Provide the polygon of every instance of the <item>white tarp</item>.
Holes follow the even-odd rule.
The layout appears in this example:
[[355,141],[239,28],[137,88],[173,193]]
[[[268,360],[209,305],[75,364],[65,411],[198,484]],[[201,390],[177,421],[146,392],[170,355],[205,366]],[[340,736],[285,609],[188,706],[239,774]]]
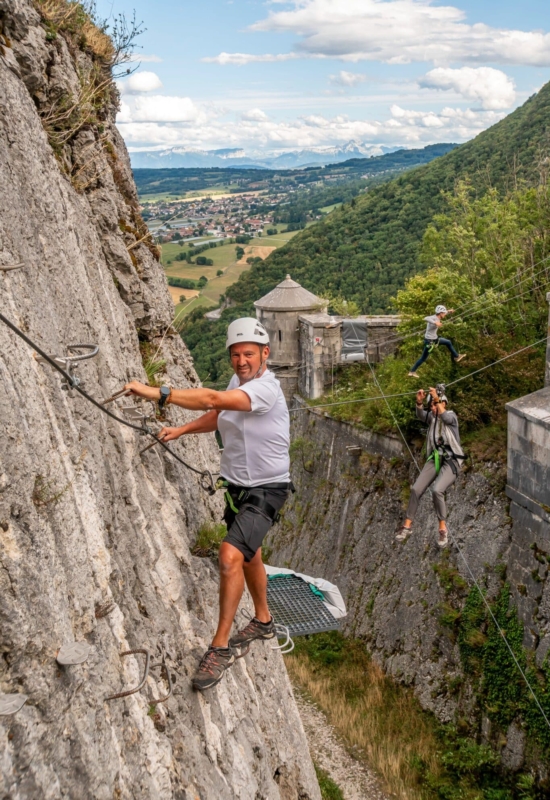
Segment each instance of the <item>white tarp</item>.
[[268,565],[264,565],[267,575],[295,575],[308,583],[316,587],[324,596],[324,604],[336,620],[345,617],[347,612],[344,600],[337,586],[321,578],[315,578],[296,572],[292,570]]

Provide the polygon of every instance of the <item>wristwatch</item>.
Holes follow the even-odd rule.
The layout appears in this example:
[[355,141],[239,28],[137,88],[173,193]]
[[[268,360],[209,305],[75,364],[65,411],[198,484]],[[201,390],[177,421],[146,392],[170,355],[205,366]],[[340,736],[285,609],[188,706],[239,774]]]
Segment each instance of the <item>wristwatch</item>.
[[158,403],[160,409],[162,409],[168,400],[171,394],[172,389],[168,386],[164,385],[160,387],[160,397]]

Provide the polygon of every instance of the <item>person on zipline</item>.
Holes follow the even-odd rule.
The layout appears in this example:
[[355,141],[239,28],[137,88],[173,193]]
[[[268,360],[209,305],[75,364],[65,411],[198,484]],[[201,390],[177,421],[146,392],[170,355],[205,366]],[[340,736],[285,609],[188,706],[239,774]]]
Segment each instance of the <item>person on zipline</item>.
[[445,316],[449,313],[453,313],[454,309],[447,310],[444,305],[437,305],[435,309],[435,314],[423,318],[427,323],[424,339],[424,344],[423,351],[420,357],[408,373],[409,377],[420,378],[416,371],[428,358],[435,347],[440,344],[445,346],[449,349],[452,361],[456,363],[460,362],[465,356],[465,354],[460,355],[454,347],[451,340],[446,338],[438,337],[438,329],[442,326]]
[[[267,368],[269,337],[263,325],[253,318],[241,318],[229,324],[226,343],[234,373],[225,392],[206,388],[178,389],[148,387],[134,380],[125,387],[137,396],[159,401],[160,408],[169,403],[188,409],[207,411],[202,416],[180,427],[163,427],[158,436],[166,443],[183,435],[220,431],[224,447],[221,458],[221,485],[226,489],[224,518],[228,531],[219,550],[220,583],[218,627],[210,646],[202,658],[192,681],[194,689],[202,691],[211,688],[220,681],[224,673],[254,640],[275,638],[275,626],[267,604],[267,577],[261,557],[261,544],[293,488],[289,472],[289,411],[279,382]],[[246,583],[254,604],[255,616],[243,629],[230,638],[231,629]]]
[[448,533],[446,523],[446,514],[445,491],[455,482],[465,456],[460,443],[458,419],[455,413],[447,409],[448,400],[444,392],[444,386],[440,385],[436,388],[430,388],[431,401],[431,411],[422,407],[426,394],[421,388],[416,395],[416,416],[424,423],[428,423],[427,446],[427,460],[411,490],[405,521],[396,531],[396,540],[405,541],[412,532],[412,524],[418,508],[419,501],[429,486],[433,484],[432,490],[434,507],[439,520],[438,545],[445,548],[448,543]]

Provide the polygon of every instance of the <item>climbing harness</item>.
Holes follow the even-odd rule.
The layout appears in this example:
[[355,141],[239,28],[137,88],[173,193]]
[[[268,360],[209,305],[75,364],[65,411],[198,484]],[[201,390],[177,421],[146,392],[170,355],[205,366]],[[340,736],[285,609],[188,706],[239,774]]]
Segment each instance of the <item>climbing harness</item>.
[[[74,356],[63,357],[57,360],[46,353],[19,328],[0,312],[0,320],[37,353],[41,361],[49,364],[63,376],[66,385],[72,387],[88,401],[113,420],[142,434],[150,435],[175,459],[189,470],[200,476],[200,486],[212,496],[216,491],[212,474],[209,470],[199,470],[189,464],[174,452],[150,430],[144,430],[143,426],[139,426],[113,413],[105,407],[104,403],[99,402],[85,391],[79,379],[65,369],[59,362],[64,359],[73,362],[78,362],[86,358],[90,358],[97,354],[92,352]],[[124,394],[126,390],[122,390],[106,400],[105,403],[109,402]],[[71,345],[68,349],[91,347],[95,349],[96,345]]]
[[63,645],[58,652],[56,658],[57,663],[63,666],[70,665],[78,665],[84,663],[90,655],[92,648],[87,642],[74,642],[70,644]]
[[280,512],[267,502],[263,496],[257,494],[264,495],[266,491],[277,489],[287,489],[294,493],[295,490],[292,482],[288,483],[274,484],[264,487],[255,487],[248,489],[234,485],[222,478],[219,478],[215,485],[216,489],[225,489],[224,496],[226,503],[234,514],[238,514],[240,509],[244,505],[253,506],[262,512],[271,519],[273,523],[276,523],[280,517]]
[[439,338],[436,338],[438,339],[432,341],[427,347],[427,350],[429,354],[431,354],[435,348],[439,346]]
[[[94,344],[75,344],[67,346],[67,355],[63,356],[52,356],[51,359],[62,368],[66,375],[62,388],[69,391],[77,386],[81,385],[81,381],[74,373],[80,362],[93,358],[99,353],[99,346]],[[51,360],[43,355],[38,355],[34,357],[40,363],[51,363]],[[84,353],[74,352],[79,350],[84,350]]]
[[[456,539],[446,523],[447,532],[449,539],[456,548],[465,565],[467,571],[482,600],[488,611],[493,623],[498,631],[511,655],[513,660],[530,692],[541,714],[550,729],[550,721],[547,716],[512,648],[506,637],[505,631],[501,629],[490,606],[490,605]],[[535,345],[531,345],[515,353],[510,354],[487,366],[475,371],[472,375],[506,359]],[[405,444],[408,449],[408,444],[401,429],[397,426]],[[438,456],[434,457],[437,473]],[[419,473],[420,468],[415,459],[413,458],[416,467]],[[545,341],[549,337],[546,337],[535,344]],[[463,377],[452,382],[453,384],[463,379]],[[438,390],[438,394],[444,394],[444,392],[440,393]],[[443,385],[438,385],[438,389]]]

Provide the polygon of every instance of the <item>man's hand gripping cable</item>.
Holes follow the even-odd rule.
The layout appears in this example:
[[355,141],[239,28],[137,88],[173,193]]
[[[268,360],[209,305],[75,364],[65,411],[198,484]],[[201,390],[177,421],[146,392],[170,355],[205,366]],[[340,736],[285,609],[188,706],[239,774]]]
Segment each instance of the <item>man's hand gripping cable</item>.
[[[106,408],[103,404],[92,397],[85,391],[74,376],[68,372],[50,356],[46,353],[10,320],[0,312],[0,320],[40,356],[42,360],[46,362],[62,375],[70,388],[74,389],[103,413],[115,421],[140,433],[150,436],[155,440],[154,444],[160,444],[167,452],[187,469],[200,476],[201,487],[210,494],[214,494],[216,490],[213,474],[208,470],[200,470],[189,464],[174,452],[158,437],[149,428],[136,425],[118,416]],[[119,396],[124,392],[118,392],[108,400],[114,399]]]

